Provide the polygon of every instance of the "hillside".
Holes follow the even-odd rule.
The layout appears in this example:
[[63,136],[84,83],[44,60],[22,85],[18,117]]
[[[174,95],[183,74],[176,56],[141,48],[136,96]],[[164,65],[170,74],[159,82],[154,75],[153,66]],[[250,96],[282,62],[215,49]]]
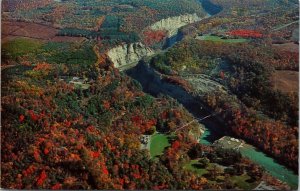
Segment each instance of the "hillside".
[[[293,173],[298,167],[298,97],[297,82],[299,56],[296,41],[298,23],[298,11],[294,7],[295,1],[253,1],[245,5],[239,0],[224,1],[220,0],[144,0],[46,0],[4,0],[2,4],[1,81],[1,187],[6,189],[101,190],[169,190],[238,189],[246,190],[264,188],[282,190],[291,190],[297,188],[297,174]],[[265,161],[269,161],[274,169],[266,168]],[[287,88],[281,83],[289,83]],[[252,154],[260,159],[252,159]]]
[[[277,10],[281,3],[275,2],[273,9],[261,14],[253,15],[253,11],[259,13],[263,9],[269,10],[270,2],[249,2],[252,9],[248,9],[238,16],[235,11],[228,12],[229,8],[233,9],[243,3],[239,1],[233,1],[231,5],[224,6],[224,10],[220,14],[205,20],[192,24],[181,29],[181,33],[186,33],[185,39],[164,53],[156,56],[149,62],[151,66],[161,73],[170,77],[184,80],[191,85],[194,92],[205,105],[219,112],[227,126],[234,135],[250,142],[277,158],[296,171],[298,167],[298,135],[298,83],[299,55],[298,50],[299,46],[293,39],[293,33],[298,27],[298,10],[293,7],[281,7]],[[253,9],[256,5],[262,6],[260,10]],[[191,29],[195,30],[191,33],[185,32]],[[281,84],[288,83],[291,87]],[[224,5],[220,1],[213,1]]]
[[39,23],[54,27],[59,29],[57,36],[76,36],[85,37],[89,39],[94,39],[104,44],[113,45],[122,42],[138,42],[141,30],[160,20],[165,18],[187,14],[197,14],[201,17],[205,14],[197,0],[175,0],[162,1],[154,0],[140,1],[136,0],[116,1],[104,1],[100,0],[94,1],[77,0],[63,1],[45,1],[34,0],[26,1],[22,0],[18,1],[12,1],[4,0],[2,15],[3,19],[13,21],[21,21]]

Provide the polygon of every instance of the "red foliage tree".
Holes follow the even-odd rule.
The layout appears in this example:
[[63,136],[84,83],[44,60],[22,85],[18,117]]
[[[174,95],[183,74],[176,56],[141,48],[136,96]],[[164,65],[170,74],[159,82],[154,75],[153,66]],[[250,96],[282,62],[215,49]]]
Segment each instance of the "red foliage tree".
[[250,38],[248,37],[253,38],[262,38],[263,36],[263,34],[257,31],[253,30],[250,30],[240,29],[238,30],[233,30],[227,33],[228,34],[232,36],[236,36]]
[[37,180],[37,186],[42,186],[47,177],[47,175],[45,171],[46,170],[43,170]]
[[144,31],[143,36],[144,34],[144,43],[149,46],[162,41],[166,36],[166,32],[161,30],[154,31],[152,30],[146,30],[148,31]]
[[19,118],[19,122],[22,123],[24,121],[25,117],[24,115],[20,115]]
[[50,188],[53,190],[58,190],[62,189],[62,185],[59,183],[56,184]]
[[177,149],[180,147],[180,142],[179,141],[175,141],[172,145],[172,148],[176,150]]

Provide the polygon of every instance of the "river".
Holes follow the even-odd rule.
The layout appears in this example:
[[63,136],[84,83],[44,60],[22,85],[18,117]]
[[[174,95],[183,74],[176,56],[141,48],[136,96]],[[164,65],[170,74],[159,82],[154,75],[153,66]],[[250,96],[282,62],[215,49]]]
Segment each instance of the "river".
[[[161,94],[167,95],[175,99],[185,107],[194,117],[199,119],[212,113],[209,109],[206,109],[204,105],[198,100],[191,95],[182,88],[178,86],[165,81],[161,77],[159,73],[158,73],[146,63],[144,61],[140,61],[138,65],[126,71],[126,73],[134,79],[140,82],[143,88],[143,91],[150,94],[155,97]],[[245,146],[239,149],[243,156],[248,158],[255,163],[259,164],[261,166],[268,172],[275,177],[282,181],[287,183],[293,188],[297,188],[298,184],[298,176],[293,171],[288,169],[273,159],[249,144],[245,144]],[[207,119],[200,122],[204,125],[206,129],[203,135],[201,136],[200,143],[210,145],[215,141],[226,135],[227,136],[231,134],[223,130],[224,123],[217,117],[207,118]]]
[[[253,146],[248,144],[244,144],[239,150],[243,156],[248,158],[255,163],[258,164],[264,168],[268,173],[282,181],[285,182],[294,189],[297,189],[298,185],[298,175],[297,175],[291,170],[280,164],[272,158],[264,153]],[[213,131],[209,130],[209,127],[206,127],[206,129],[204,133],[201,137],[200,139],[200,143],[207,145],[212,145],[215,140],[217,140],[218,139],[213,139],[215,136]],[[220,135],[216,135],[217,138]]]
[[[161,75],[152,68],[145,61],[141,60],[136,66],[126,71],[126,73],[134,79],[140,82],[145,92],[150,94],[155,97],[161,94],[167,95],[173,98],[183,105],[194,117],[199,119],[212,113],[212,111],[207,108],[198,100],[182,88],[176,85],[170,83],[163,80]],[[295,190],[298,186],[298,175],[284,166],[280,164],[272,158],[268,156],[251,145],[245,143],[245,146],[240,149],[241,154],[264,168],[268,173],[291,186]],[[215,141],[226,135],[227,136],[231,133],[227,132],[224,132],[224,124],[221,119],[216,116],[199,122],[204,125],[206,129],[200,140],[200,143],[210,145]],[[210,14],[216,14],[223,9],[219,7],[211,7],[216,6],[208,0],[199,0],[205,10]],[[178,34],[167,40],[165,47],[166,49],[171,47],[178,41],[182,40],[182,34]]]

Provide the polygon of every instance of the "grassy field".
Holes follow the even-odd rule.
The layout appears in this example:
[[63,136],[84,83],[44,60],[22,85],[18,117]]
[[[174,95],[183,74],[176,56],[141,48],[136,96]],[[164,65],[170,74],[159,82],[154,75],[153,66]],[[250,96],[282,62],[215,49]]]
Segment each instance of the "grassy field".
[[157,133],[151,136],[150,149],[150,154],[152,158],[156,156],[161,155],[166,147],[170,146],[167,135]]
[[202,168],[198,168],[192,165],[194,165],[198,163],[198,160],[191,160],[190,162],[186,164],[183,168],[185,169],[193,172],[200,176],[201,176],[208,172],[204,167],[204,169]]
[[[242,174],[244,175],[237,176],[233,176],[229,177],[229,179],[232,183],[240,188],[247,190],[250,190],[256,187],[259,183],[260,182],[248,182],[249,179],[250,181],[250,176],[247,174]],[[198,164],[198,160],[191,160],[190,162],[185,165],[184,166],[183,168],[192,172],[200,176],[207,174],[209,169],[213,168],[214,165],[218,165],[214,163],[209,163],[207,167],[205,168],[198,168],[195,166],[194,165]],[[217,176],[216,180],[207,180],[211,183],[213,183],[219,181],[223,181],[225,180],[225,176],[223,174],[219,174],[221,175]]]
[[248,180],[251,178],[246,174],[244,174],[240,176],[234,176],[230,177],[231,181],[235,184],[240,188],[247,190],[250,190],[255,188],[258,184],[258,182],[249,183]]
[[222,39],[221,37],[217,36],[207,35],[203,35],[205,36],[200,36],[195,39],[210,41],[217,42],[232,43],[241,43],[249,41],[246,39]]
[[41,41],[25,38],[18,38],[11,41],[7,42],[2,45],[2,54],[6,56],[15,60],[16,59],[21,56],[24,56],[31,53],[35,53],[37,51],[41,48],[43,44]]
[[[65,67],[65,75],[74,76],[81,74],[84,70],[92,72],[92,68],[94,64],[97,60],[97,56],[93,50],[93,43],[85,42],[78,43],[66,42],[42,42],[42,41],[24,38],[18,38],[7,42],[2,45],[2,50],[3,60],[9,60],[20,61],[24,57],[28,60],[34,65],[40,62],[46,62],[50,64],[60,65],[61,67]],[[62,73],[60,69],[58,73]]]

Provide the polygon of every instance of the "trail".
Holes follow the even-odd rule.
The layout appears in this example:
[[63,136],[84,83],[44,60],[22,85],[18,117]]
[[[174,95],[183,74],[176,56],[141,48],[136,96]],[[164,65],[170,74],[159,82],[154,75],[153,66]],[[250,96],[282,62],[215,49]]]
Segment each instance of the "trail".
[[186,124],[175,130],[174,132],[176,132],[192,124],[192,123],[198,121],[195,119]]
[[197,121],[199,123],[206,119],[211,118],[209,117],[213,117],[221,113],[219,112],[215,112],[213,113],[201,118],[193,118],[195,119],[186,124],[180,127],[173,132],[176,132],[192,124],[192,123]]
[[1,63],[1,71],[5,69],[17,66],[16,64],[12,65],[2,65]]
[[[203,102],[196,97],[189,93],[179,86],[168,82],[164,81],[162,77],[163,75],[153,69],[149,64],[150,59],[158,54],[166,52],[169,48],[173,47],[176,43],[163,49],[158,50],[155,54],[142,60],[138,63],[132,63],[121,69],[123,71],[132,78],[138,81],[142,86],[144,92],[156,97],[161,94],[172,97],[174,99],[184,106],[185,109],[191,113],[194,118],[190,121],[184,124],[174,128],[173,132],[177,132],[187,128],[190,125],[196,122],[201,122],[206,128],[209,133],[201,139],[205,140],[211,144],[212,143],[222,137],[230,134],[230,132],[226,132],[226,122],[215,112],[211,109],[205,106]],[[274,172],[273,174],[278,175],[274,169],[268,167],[264,162],[265,159],[269,159],[271,157],[266,156],[261,152],[254,149],[250,152],[261,154],[261,158],[255,161],[249,157],[252,161],[266,168],[270,172]],[[276,165],[280,167],[279,169],[286,174],[294,176],[292,171],[284,171],[285,167],[272,160],[271,165]],[[285,182],[291,184],[291,182],[281,177],[275,176]],[[236,149],[241,149],[243,145],[242,144]],[[289,23],[283,27],[288,26],[294,23]],[[197,76],[198,79],[201,76]],[[189,75],[186,77],[190,77]]]
[[95,64],[96,64],[96,65],[101,63],[101,56],[98,45],[94,45],[93,48],[94,53],[96,54],[97,60]]
[[294,21],[290,23],[284,25],[273,29],[272,31],[275,31],[280,30],[287,27],[291,25],[299,22],[299,20],[295,21]]

